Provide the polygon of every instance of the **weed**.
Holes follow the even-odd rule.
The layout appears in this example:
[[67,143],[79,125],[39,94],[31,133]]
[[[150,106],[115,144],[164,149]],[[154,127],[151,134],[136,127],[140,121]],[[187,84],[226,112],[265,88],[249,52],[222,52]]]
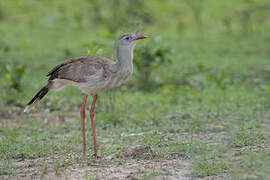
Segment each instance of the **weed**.
[[250,179],[248,178],[255,179],[264,179],[264,177],[269,177],[270,173],[269,174],[270,167],[269,161],[270,162],[269,150],[268,152],[264,152],[260,151],[261,152],[249,152],[243,156],[240,160],[237,160],[235,165],[233,169],[232,168],[233,174],[232,172],[234,180],[235,179],[243,178]]
[[233,135],[231,139],[231,146],[234,147],[240,147],[254,145],[262,143],[265,138],[263,132],[256,132],[256,130],[252,130],[253,129],[249,130],[241,130]]
[[154,39],[150,40],[143,45],[139,47],[135,50],[136,55],[137,55],[134,60],[134,64],[138,71],[135,75],[137,76],[139,89],[147,91],[148,90],[153,86],[153,81],[150,81],[151,73],[157,67],[171,62],[170,57],[172,53],[172,51],[168,44],[161,39],[161,37],[155,37]]
[[39,171],[41,175],[41,177],[45,177],[45,176],[48,172],[48,165],[46,164],[44,164],[39,167]]
[[1,160],[0,163],[0,175],[8,175],[12,174],[16,167],[16,166],[12,164],[9,160]]
[[203,153],[202,155],[202,159],[197,160],[194,164],[193,171],[194,175],[198,177],[214,176],[216,175],[225,173],[228,169],[228,166],[226,161],[220,157],[219,157],[217,153],[213,152],[215,153],[207,154],[209,153]]
[[10,87],[15,89],[19,91],[20,91],[22,86],[21,84],[21,80],[23,75],[25,71],[25,67],[22,65],[12,66],[8,64],[6,66],[6,73],[4,77],[10,82]]

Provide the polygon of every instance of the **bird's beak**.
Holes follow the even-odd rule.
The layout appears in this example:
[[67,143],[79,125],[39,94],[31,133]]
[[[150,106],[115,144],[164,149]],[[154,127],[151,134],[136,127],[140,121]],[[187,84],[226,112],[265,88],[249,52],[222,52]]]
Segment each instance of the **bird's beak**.
[[134,39],[137,40],[143,39],[147,38],[147,36],[140,34],[141,35],[136,35],[138,36]]

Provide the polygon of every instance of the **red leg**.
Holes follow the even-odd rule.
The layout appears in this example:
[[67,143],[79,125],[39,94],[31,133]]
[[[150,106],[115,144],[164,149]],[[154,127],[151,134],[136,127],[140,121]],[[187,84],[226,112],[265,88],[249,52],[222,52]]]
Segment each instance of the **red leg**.
[[85,137],[85,107],[88,95],[86,94],[85,94],[83,103],[81,107],[81,118],[82,128],[83,142],[83,154],[85,155],[86,150]]
[[97,157],[98,147],[97,148],[96,137],[95,129],[94,120],[94,116],[95,104],[98,97],[98,94],[95,94],[92,102],[91,108],[89,112],[91,121],[92,131],[93,138],[94,142],[94,156]]

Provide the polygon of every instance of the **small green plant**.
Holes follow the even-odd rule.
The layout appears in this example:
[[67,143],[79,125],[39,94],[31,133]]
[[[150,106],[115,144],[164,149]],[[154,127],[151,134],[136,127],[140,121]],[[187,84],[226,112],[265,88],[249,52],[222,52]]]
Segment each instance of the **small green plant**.
[[85,170],[85,180],[94,180],[97,178],[94,176],[90,174],[92,173],[88,170]]
[[205,151],[205,152],[201,154],[201,158],[200,158],[194,163],[193,170],[193,174],[198,177],[214,176],[217,175],[224,173],[229,169],[228,165],[224,158],[223,154],[220,152],[213,152]]
[[95,55],[100,56],[105,54],[106,53],[104,49],[98,46],[94,46],[93,48],[88,50],[88,55]]
[[231,146],[234,147],[243,147],[245,146],[254,145],[262,142],[264,138],[264,134],[261,132],[257,132],[241,130],[234,135],[231,140]]
[[12,173],[16,167],[17,166],[15,166],[9,161],[5,160],[1,160],[0,163],[0,176],[3,175],[7,175],[12,174]]
[[155,68],[161,65],[166,63],[170,63],[170,55],[172,54],[172,50],[171,49],[167,43],[163,41],[161,37],[157,37],[150,40],[148,41],[142,45],[135,49],[136,53],[136,56],[134,60],[134,64],[138,72],[137,72],[136,76],[138,81],[138,85],[140,90],[149,91],[153,86],[153,82],[150,81],[151,73]]
[[[91,44],[88,43],[82,44],[83,49],[84,48],[88,48],[87,54],[90,55],[103,56],[107,54],[108,54],[108,52],[106,48],[106,44],[103,40],[102,42],[94,41],[95,42],[91,42]],[[104,33],[103,36],[104,39],[109,39],[111,34],[108,34]]]
[[39,168],[39,171],[41,175],[42,179],[48,172],[48,165],[47,164],[43,164],[45,165],[41,165]]
[[53,168],[55,172],[55,175],[59,176],[60,174],[60,170],[61,166],[60,162],[56,161],[58,162],[56,162],[53,164]]
[[220,174],[224,172],[228,169],[227,165],[224,161],[215,159],[203,159],[205,160],[201,160],[195,163],[194,168],[194,169],[193,173],[198,177],[203,177],[216,175]]
[[7,64],[6,67],[6,72],[4,76],[6,80],[10,83],[10,87],[16,89],[18,91],[22,90],[21,89],[21,80],[23,76],[23,75],[25,72],[25,66],[21,65],[11,65]]
[[270,159],[269,152],[261,151],[256,152],[248,151],[248,153],[244,155],[241,159],[239,159],[232,170],[233,178],[231,179],[240,179],[243,177],[243,173],[245,175],[245,179],[268,179],[265,177],[270,177]]

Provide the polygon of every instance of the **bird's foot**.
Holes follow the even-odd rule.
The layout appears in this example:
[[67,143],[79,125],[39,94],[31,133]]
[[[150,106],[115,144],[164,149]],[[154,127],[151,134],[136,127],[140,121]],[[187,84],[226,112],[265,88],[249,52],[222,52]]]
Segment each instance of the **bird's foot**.
[[95,152],[92,156],[93,157],[96,159],[100,159],[101,157],[102,156],[98,156]]

